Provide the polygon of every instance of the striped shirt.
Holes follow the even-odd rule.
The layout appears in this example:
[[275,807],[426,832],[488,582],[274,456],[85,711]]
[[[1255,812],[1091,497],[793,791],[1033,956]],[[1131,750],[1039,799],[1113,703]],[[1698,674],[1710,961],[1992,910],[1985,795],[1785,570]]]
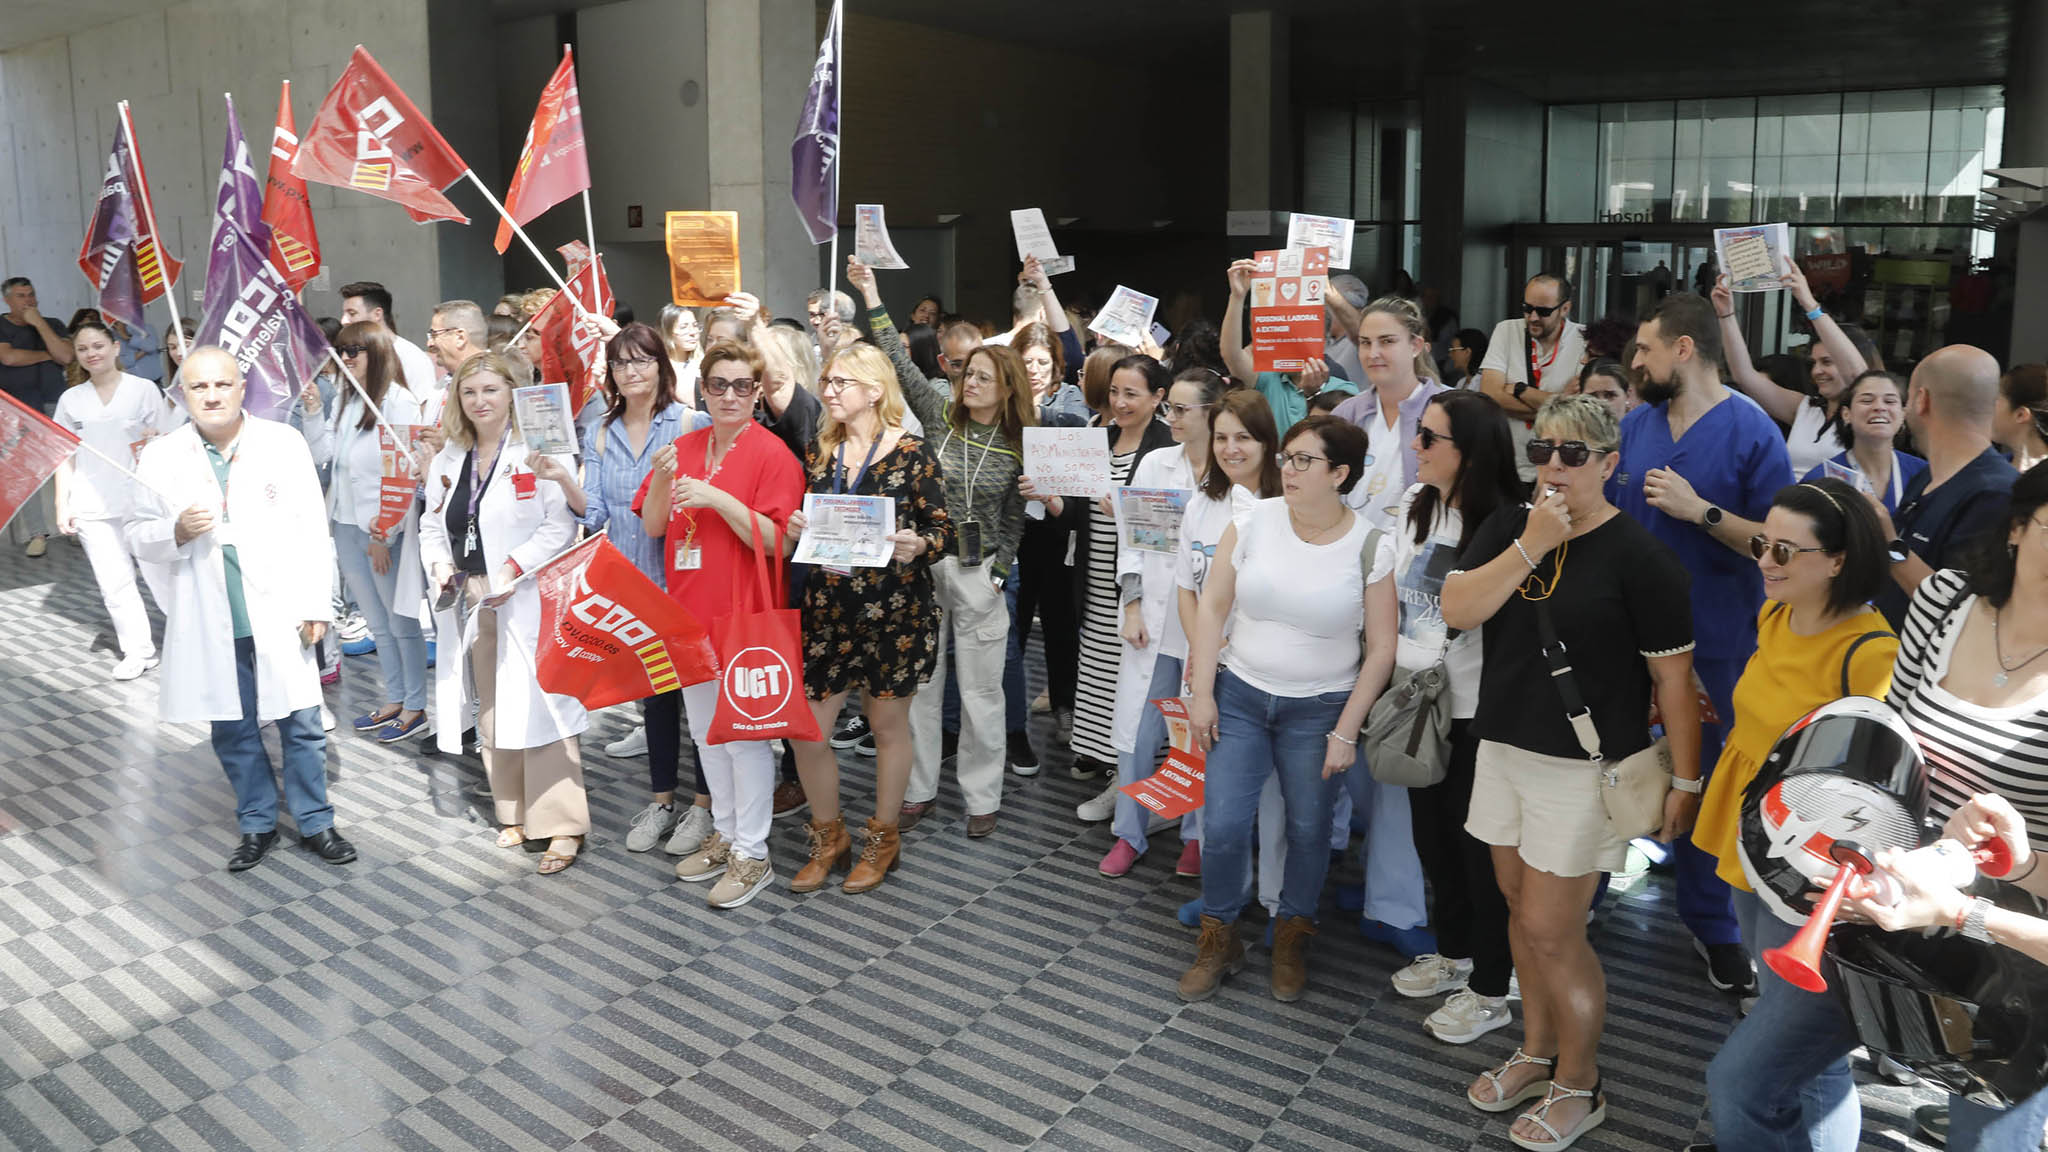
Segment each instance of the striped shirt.
[[584,470],[586,509],[580,524],[591,533],[609,528],[609,539],[633,565],[659,587],[666,587],[664,537],[647,535],[641,519],[631,511],[636,493],[651,471],[653,455],[663,446],[709,423],[709,417],[673,402],[654,415],[639,453],[632,450],[623,419],[599,425],[591,434]]
[[2048,842],[2048,693],[2015,705],[1992,708],[1961,700],[1943,686],[1958,639],[1978,598],[1967,591],[1965,574],[1952,569],[1938,572],[1924,580],[1912,598],[1900,635],[1889,701],[1916,735],[1928,770],[1930,821],[1938,827],[1971,795],[1988,792],[2006,797],[2025,818],[2033,842]]

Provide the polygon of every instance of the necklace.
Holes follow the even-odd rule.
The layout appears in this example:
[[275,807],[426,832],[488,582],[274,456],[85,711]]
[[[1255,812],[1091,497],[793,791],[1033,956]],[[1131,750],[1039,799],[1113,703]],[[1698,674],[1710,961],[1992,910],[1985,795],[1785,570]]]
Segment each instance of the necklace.
[[1535,570],[1531,571],[1518,590],[1523,599],[1533,601],[1549,599],[1561,578],[1562,569],[1568,551],[1569,539],[1559,544],[1552,557],[1553,573],[1548,585],[1545,585]]
[[[1344,519],[1344,509],[1340,509],[1337,519],[1330,524],[1316,530],[1306,537],[1302,542],[1313,545],[1317,543],[1321,537],[1328,533],[1342,523]],[[1296,511],[1290,508],[1289,513],[1291,523],[1295,530],[1298,537],[1304,525]]]
[[1993,678],[1995,686],[2004,687],[2008,682],[2010,673],[2020,670],[2048,653],[2048,647],[2045,647],[2018,663],[2009,665],[2005,662],[2002,652],[2002,644],[1998,630],[1998,623],[2003,608],[1994,610],[1991,620],[1994,643],[1994,655],[2001,669]]

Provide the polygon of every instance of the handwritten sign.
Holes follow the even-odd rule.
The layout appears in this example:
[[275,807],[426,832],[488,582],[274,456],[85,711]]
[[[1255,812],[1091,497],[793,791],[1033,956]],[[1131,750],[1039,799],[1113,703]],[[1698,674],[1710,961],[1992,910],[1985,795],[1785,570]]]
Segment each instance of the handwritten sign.
[[1063,428],[1027,426],[1022,429],[1024,444],[1024,474],[1031,478],[1040,495],[1089,498],[1106,496],[1112,491],[1111,464],[1108,437],[1101,428]]
[[1781,223],[1739,228],[1721,228],[1714,231],[1720,269],[1728,276],[1731,290],[1735,292],[1779,291],[1784,289],[1782,277],[1789,248],[1789,231],[1787,225]]
[[1348,219],[1291,213],[1285,246],[1291,249],[1321,247],[1328,249],[1328,268],[1348,269],[1355,228],[1354,221]]
[[1329,249],[1321,247],[1256,252],[1250,296],[1252,344],[1251,352],[1256,372],[1300,372],[1306,367],[1309,360],[1325,355],[1325,305],[1328,289]]
[[1011,217],[1019,261],[1036,256],[1047,276],[1063,274],[1074,269],[1074,259],[1059,254],[1042,211],[1036,207],[1011,211]]
[[1119,284],[1110,299],[1089,324],[1089,330],[1133,349],[1143,347],[1159,303],[1157,299]]
[[882,269],[907,269],[908,265],[893,246],[885,221],[884,206],[876,204],[856,204],[855,237],[855,249],[857,260],[871,268]]

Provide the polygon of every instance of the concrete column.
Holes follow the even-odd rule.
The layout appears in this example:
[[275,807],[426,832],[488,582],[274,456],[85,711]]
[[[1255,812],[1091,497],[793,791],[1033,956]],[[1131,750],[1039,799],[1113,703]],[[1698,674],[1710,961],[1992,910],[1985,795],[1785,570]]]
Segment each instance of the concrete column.
[[[2005,128],[2001,166],[2011,168],[2048,166],[2048,95],[2048,15],[2037,4],[2020,4],[2013,7],[2013,25],[2008,44],[2008,71],[2005,87]],[[2048,360],[2048,332],[2035,320],[2048,310],[2048,218],[2038,212],[2009,229],[1998,245],[2001,256],[2009,253],[2015,264],[2015,285],[2009,363]]]
[[1286,76],[1289,53],[1289,29],[1286,16],[1270,11],[1234,12],[1230,18],[1230,87],[1228,157],[1228,209],[1233,212],[1285,212],[1294,210],[1294,135]]
[[1439,299],[1458,308],[1462,317],[1490,318],[1497,304],[1491,300],[1463,298],[1464,272],[1468,81],[1465,76],[1434,74],[1422,78],[1420,173],[1421,267],[1410,271],[1420,281],[1437,289]]
[[710,117],[707,159],[710,207],[740,213],[742,278],[745,288],[785,313],[799,305],[807,291],[819,286],[819,254],[800,225],[790,198],[789,145],[799,116],[823,27],[813,0],[705,0],[706,104],[716,112]]

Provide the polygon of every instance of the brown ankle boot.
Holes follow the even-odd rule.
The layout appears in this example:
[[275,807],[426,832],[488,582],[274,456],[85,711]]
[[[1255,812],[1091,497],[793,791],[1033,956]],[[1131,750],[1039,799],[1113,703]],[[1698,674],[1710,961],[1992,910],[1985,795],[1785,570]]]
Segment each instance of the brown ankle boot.
[[1306,951],[1309,938],[1316,933],[1314,922],[1306,916],[1294,916],[1282,920],[1276,925],[1271,961],[1271,991],[1277,1001],[1292,1002],[1300,998],[1306,986]]
[[790,891],[799,894],[812,892],[824,887],[833,869],[847,866],[851,856],[851,840],[842,817],[827,821],[810,821],[804,826],[810,843],[808,861],[790,882]]
[[883,824],[877,819],[870,819],[866,826],[860,856],[841,887],[845,893],[859,893],[869,891],[882,883],[888,871],[892,870],[899,862],[899,830],[897,824]]
[[1208,999],[1215,993],[1224,975],[1233,974],[1241,969],[1245,960],[1245,949],[1238,936],[1236,923],[1226,923],[1205,914],[1201,919],[1201,933],[1196,961],[1179,980],[1178,995],[1185,1002],[1195,1002]]

